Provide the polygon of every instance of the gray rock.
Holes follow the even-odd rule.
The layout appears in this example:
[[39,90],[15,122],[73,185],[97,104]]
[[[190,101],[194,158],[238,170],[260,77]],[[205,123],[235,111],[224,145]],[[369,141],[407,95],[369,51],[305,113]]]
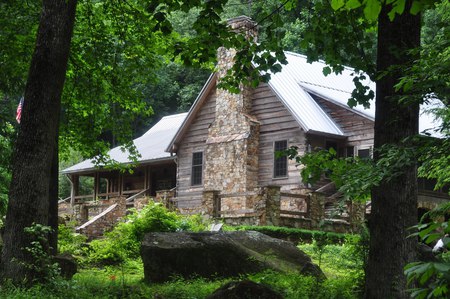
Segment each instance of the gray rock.
[[283,296],[269,287],[265,285],[256,283],[249,280],[245,280],[241,281],[233,281],[226,284],[222,286],[211,294],[205,299],[283,299]]
[[193,276],[209,277],[233,277],[241,274],[258,272],[268,269],[288,273],[292,272],[315,276],[321,279],[326,278],[319,267],[312,263],[310,258],[291,243],[270,237],[261,233],[252,231],[239,231],[235,232],[213,232],[191,233],[187,232],[169,233],[147,233],[141,245],[141,256],[143,261],[145,280],[149,282],[162,282],[170,280],[174,276],[181,276],[188,279]]
[[64,254],[57,255],[53,257],[54,261],[57,263],[61,270],[61,276],[66,279],[70,280],[77,272],[77,263],[73,257],[73,256],[69,254],[63,253]]

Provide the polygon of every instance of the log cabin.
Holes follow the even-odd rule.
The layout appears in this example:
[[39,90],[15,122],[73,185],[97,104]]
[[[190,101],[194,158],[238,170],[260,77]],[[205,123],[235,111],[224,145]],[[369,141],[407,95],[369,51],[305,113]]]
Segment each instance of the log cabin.
[[[95,168],[89,160],[62,171],[70,176],[72,184],[71,204],[76,205],[82,197],[78,192],[78,177],[85,174],[95,179],[95,188],[91,198],[143,194],[155,196],[158,190],[173,190],[170,196],[177,210],[183,213],[201,213],[207,216],[219,218],[230,224],[260,224],[285,225],[308,228],[318,228],[323,219],[329,219],[333,230],[348,231],[363,220],[366,212],[370,211],[370,205],[347,202],[344,211],[344,216],[338,216],[334,213],[339,195],[332,184],[325,181],[315,187],[302,183],[300,175],[301,165],[284,157],[276,157],[275,152],[297,145],[300,154],[319,148],[327,149],[334,148],[341,157],[370,157],[372,153],[374,130],[374,108],[366,109],[360,105],[350,108],[347,103],[354,88],[353,79],[353,69],[347,67],[339,74],[324,75],[323,70],[326,65],[323,61],[308,63],[305,56],[290,52],[285,52],[288,63],[279,73],[271,74],[270,82],[261,84],[256,88],[243,87],[240,93],[234,94],[216,87],[218,82],[233,63],[235,51],[231,49],[219,48],[217,72],[210,76],[188,113],[165,117],[145,134],[134,141],[142,157],[132,176]],[[448,199],[448,192],[433,192],[425,182],[421,180],[419,196],[421,208],[428,209]],[[237,32],[245,31],[246,35],[256,39],[256,26],[249,17],[239,17],[229,21],[231,28]],[[430,116],[423,113],[420,120],[420,130],[424,131],[436,125]],[[110,157],[118,157],[120,163],[128,163],[126,156],[117,149],[113,149]],[[367,85],[375,90],[374,82],[366,81]]]

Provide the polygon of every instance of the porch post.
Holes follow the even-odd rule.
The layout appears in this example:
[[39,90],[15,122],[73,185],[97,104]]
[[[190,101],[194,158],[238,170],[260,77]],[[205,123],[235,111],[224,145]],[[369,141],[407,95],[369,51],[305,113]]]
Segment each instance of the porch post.
[[93,200],[95,201],[97,198],[97,197],[99,190],[99,174],[100,173],[96,172],[94,178],[94,196]]
[[148,192],[147,192],[150,197],[153,193],[154,192],[156,197],[156,190],[153,190],[154,186],[152,184],[152,168],[150,165],[148,168],[147,186],[149,186],[146,188],[149,188]]
[[72,175],[68,175],[69,180],[71,184],[71,198],[70,203],[72,208],[75,204],[75,198],[78,194],[79,196],[79,176],[74,174]]
[[120,171],[119,173],[118,180],[118,188],[119,196],[122,196],[123,192],[123,175]]

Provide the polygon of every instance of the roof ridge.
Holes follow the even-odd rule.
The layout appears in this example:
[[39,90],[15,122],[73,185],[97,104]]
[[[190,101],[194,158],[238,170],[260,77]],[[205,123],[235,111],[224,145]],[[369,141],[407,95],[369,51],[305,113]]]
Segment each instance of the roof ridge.
[[170,118],[179,117],[183,115],[189,113],[187,112],[182,112],[182,113],[167,115],[162,117],[161,120],[164,119]]
[[[298,57],[305,58],[305,60],[307,60],[307,56],[303,54],[290,51],[284,51],[284,53],[289,54],[289,55]],[[319,63],[323,64],[327,66],[329,66],[326,62],[326,61],[322,59],[318,59],[318,60],[310,62],[306,62],[311,64],[314,63]],[[346,65],[342,65],[342,68],[343,66],[345,70],[346,69],[350,71],[355,71],[355,68]]]

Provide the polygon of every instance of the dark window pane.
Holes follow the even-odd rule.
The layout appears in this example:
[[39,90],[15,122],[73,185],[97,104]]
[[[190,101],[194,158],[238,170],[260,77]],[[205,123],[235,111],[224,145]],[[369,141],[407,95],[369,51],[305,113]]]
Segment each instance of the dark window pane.
[[370,158],[370,149],[362,149],[358,150],[358,156],[361,158]]
[[279,151],[283,151],[287,149],[287,140],[283,140],[285,141],[276,141],[274,145],[274,151],[275,149],[274,158],[274,177],[286,177],[287,175],[287,157],[285,156],[281,156],[283,157],[276,158],[276,152]]
[[202,165],[203,163],[203,153],[201,152],[195,152],[197,153],[193,153],[193,160],[192,165]]
[[202,180],[203,160],[203,153],[201,152],[195,152],[197,153],[193,153],[192,164],[191,183],[191,185],[200,185],[202,184]]

